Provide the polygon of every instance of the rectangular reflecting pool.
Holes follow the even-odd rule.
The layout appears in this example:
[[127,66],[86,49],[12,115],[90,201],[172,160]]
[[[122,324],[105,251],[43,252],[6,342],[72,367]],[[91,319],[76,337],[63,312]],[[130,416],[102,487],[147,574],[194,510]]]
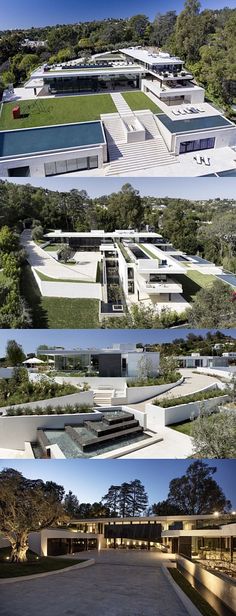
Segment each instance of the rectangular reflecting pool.
[[62,150],[91,145],[96,145],[105,143],[104,133],[103,135],[102,125],[100,121],[87,122],[26,129],[4,131],[0,132],[0,157],[4,157],[17,156],[27,154],[34,154],[42,152]]

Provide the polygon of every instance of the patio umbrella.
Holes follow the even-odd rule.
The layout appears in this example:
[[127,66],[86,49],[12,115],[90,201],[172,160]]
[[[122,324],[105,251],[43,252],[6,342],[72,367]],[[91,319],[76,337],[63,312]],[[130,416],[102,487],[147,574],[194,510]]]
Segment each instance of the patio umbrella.
[[36,357],[32,357],[34,358],[29,358],[23,362],[23,364],[27,364],[30,365],[34,364],[35,365],[44,364],[45,362],[41,360]]

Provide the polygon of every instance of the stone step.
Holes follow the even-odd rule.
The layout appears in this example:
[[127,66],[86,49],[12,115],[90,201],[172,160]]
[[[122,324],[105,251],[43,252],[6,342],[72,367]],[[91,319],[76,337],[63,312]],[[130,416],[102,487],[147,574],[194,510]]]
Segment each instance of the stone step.
[[105,420],[100,421],[96,422],[92,421],[85,421],[84,424],[90,431],[90,432],[96,436],[100,439],[102,437],[106,435],[112,435],[115,433],[122,432],[130,428],[139,426],[139,422],[134,419],[130,419],[123,423],[117,422],[111,425],[105,422]]
[[138,426],[126,429],[121,432],[119,431],[112,434],[102,436],[98,439],[96,436],[91,434],[91,439],[89,435],[85,437],[77,432],[75,428],[71,426],[66,426],[66,431],[69,435],[80,447],[83,451],[87,451],[93,449],[97,447],[102,443],[108,444],[109,442],[118,441],[124,437],[124,436],[141,434],[143,432],[143,428],[138,425]]

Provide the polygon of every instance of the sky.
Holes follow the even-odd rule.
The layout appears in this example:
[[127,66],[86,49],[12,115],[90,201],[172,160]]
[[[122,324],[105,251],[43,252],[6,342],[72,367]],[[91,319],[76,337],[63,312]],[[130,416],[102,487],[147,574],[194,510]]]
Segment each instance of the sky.
[[[9,339],[15,339],[23,348],[25,353],[34,353],[39,345],[44,344],[48,346],[61,346],[67,349],[96,347],[101,348],[111,346],[116,343],[132,343],[136,344],[140,342],[144,344],[153,343],[170,342],[175,339],[185,337],[191,332],[202,335],[206,334],[208,330],[180,329],[174,330],[115,330],[44,330],[40,329],[28,330],[14,330],[14,332],[9,332],[9,330],[0,330],[0,357],[4,356],[6,344]],[[232,337],[236,338],[236,329],[230,331]],[[228,335],[229,331],[230,330],[219,330]]]
[[[3,468],[13,468],[23,473],[26,477],[35,479],[52,480],[64,486],[67,493],[70,489],[77,496],[80,502],[91,502],[100,501],[112,484],[118,484],[135,479],[140,479],[144,485],[149,497],[149,504],[163,500],[167,497],[169,483],[172,478],[183,476],[190,463],[186,460],[79,460],[48,461],[44,460],[24,461],[0,461],[0,473]],[[217,468],[214,478],[222,488],[227,498],[231,500],[233,510],[236,509],[235,482],[236,460],[217,460],[211,461],[207,460],[206,463]]]
[[25,178],[9,179],[8,181],[18,184],[30,184],[34,186],[41,186],[50,190],[68,191],[72,189],[86,190],[91,198],[119,191],[126,182],[130,182],[133,187],[139,190],[142,196],[173,197],[197,200],[215,198],[236,198],[236,178],[230,178],[154,178],[88,178],[69,178],[63,177],[49,178],[43,178],[31,179]]
[[[145,13],[152,21],[157,12],[164,13],[169,10],[175,10],[178,14],[183,8],[184,0],[159,0],[159,2],[152,0],[121,0],[117,3],[112,4],[106,0],[90,0],[90,2],[78,2],[78,0],[49,0],[41,0],[39,3],[34,0],[11,0],[10,3],[5,0],[1,0],[1,21],[0,28],[5,29],[24,28],[35,26],[39,26],[52,25],[62,23],[75,23],[81,21],[91,21],[95,19],[103,19],[109,17],[119,18],[124,17],[128,17],[140,13]],[[235,7],[235,0],[203,0],[201,1],[202,8],[220,9],[226,6],[231,8]]]

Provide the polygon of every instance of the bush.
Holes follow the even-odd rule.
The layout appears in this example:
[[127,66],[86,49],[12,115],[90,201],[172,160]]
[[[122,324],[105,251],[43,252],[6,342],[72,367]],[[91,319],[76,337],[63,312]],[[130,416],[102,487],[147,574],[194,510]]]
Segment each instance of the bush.
[[146,379],[136,379],[127,382],[127,386],[130,387],[138,387],[151,386],[155,386],[167,384],[174,383],[180,379],[182,375],[178,372],[174,372],[172,373],[168,373],[167,375],[163,376],[153,377],[149,377]]
[[154,405],[166,408],[183,404],[187,404],[193,402],[216,398],[224,395],[221,391],[216,389],[205,391],[201,391],[191,395],[179,397],[168,399],[155,400],[153,403]]
[[78,403],[74,405],[56,406],[54,407],[49,405],[45,408],[38,406],[34,408],[30,407],[18,407],[14,408],[8,407],[6,417],[14,416],[33,415],[55,415],[83,413],[90,413],[95,411],[91,406],[84,404],[79,405]]

